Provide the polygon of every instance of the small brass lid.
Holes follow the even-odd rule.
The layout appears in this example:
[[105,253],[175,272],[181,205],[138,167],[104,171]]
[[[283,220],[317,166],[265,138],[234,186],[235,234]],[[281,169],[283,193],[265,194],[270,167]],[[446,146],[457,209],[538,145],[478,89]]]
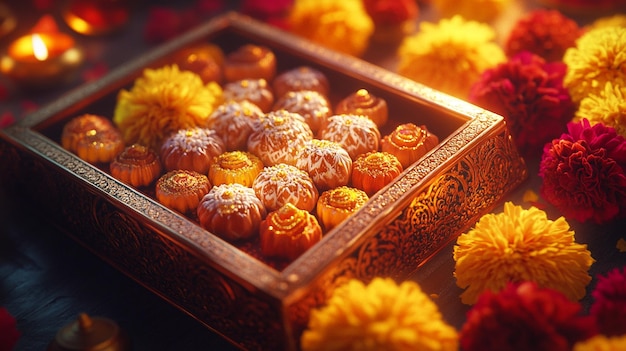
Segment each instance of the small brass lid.
[[48,351],[125,351],[130,350],[129,344],[116,323],[109,319],[101,317],[91,317],[84,313],[81,313],[76,321],[68,324],[58,331],[55,338],[48,349]]

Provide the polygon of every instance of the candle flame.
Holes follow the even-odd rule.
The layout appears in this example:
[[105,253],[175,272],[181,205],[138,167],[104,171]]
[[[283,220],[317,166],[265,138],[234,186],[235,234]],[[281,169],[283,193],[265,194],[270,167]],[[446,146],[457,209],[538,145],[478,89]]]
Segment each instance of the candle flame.
[[42,61],[46,60],[48,56],[48,50],[45,44],[40,35],[34,33],[31,37],[33,48],[33,52],[36,59]]

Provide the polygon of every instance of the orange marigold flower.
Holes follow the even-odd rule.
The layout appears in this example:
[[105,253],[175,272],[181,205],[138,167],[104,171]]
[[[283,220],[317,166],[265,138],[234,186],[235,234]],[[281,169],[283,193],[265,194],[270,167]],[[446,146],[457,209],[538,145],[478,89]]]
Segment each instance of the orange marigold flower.
[[347,351],[353,350],[368,351],[390,350],[401,351],[417,350],[428,351],[432,350],[447,351],[458,351],[458,338],[456,330],[444,322],[437,306],[416,282],[408,281],[399,284],[388,278],[374,278],[368,285],[354,279],[337,288],[324,306],[311,312],[308,328],[302,335],[301,346],[303,351],[323,350],[328,351],[338,350]]
[[586,245],[575,243],[574,234],[563,216],[554,221],[549,220],[545,212],[535,207],[531,207],[527,210],[510,202],[506,202],[502,213],[484,215],[470,231],[459,236],[453,252],[455,263],[455,276],[459,287],[466,289],[461,295],[462,303],[474,304],[481,293],[488,290],[496,292],[505,287],[508,282],[532,281],[537,283],[540,287],[551,288],[564,293],[570,300],[578,300],[585,296],[587,286],[591,280],[588,270],[594,261]]
[[198,75],[189,71],[181,71],[176,64],[156,69],[145,69],[142,76],[136,79],[133,86],[130,90],[123,89],[119,92],[113,120],[122,133],[126,144],[140,144],[159,150],[161,141],[170,134],[179,130],[204,126],[209,116],[218,105],[222,103],[222,89],[217,83],[212,82],[205,85]]
[[488,22],[495,19],[511,4],[512,0],[431,0],[433,6],[442,17],[451,17],[458,14],[467,19],[483,22]]

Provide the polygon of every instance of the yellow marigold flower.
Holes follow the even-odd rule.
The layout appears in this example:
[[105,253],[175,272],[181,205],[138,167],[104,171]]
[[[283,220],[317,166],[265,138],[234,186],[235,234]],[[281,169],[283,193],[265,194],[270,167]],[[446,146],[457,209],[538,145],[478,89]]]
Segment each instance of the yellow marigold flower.
[[287,18],[289,29],[294,33],[333,50],[356,56],[360,56],[368,47],[370,38],[374,30],[374,23],[365,10],[361,0],[346,0],[342,1],[332,0],[296,0]]
[[592,22],[587,28],[588,30],[603,27],[615,26],[622,27],[626,27],[626,14],[615,14],[610,16],[601,17]]
[[626,86],[626,27],[609,26],[594,29],[584,33],[577,41],[576,46],[566,50],[563,59],[568,68],[564,80],[564,85],[569,91],[573,101],[577,103],[590,94],[600,95],[607,82],[612,82],[618,86]]
[[493,20],[502,13],[511,2],[511,0],[432,0],[432,4],[433,6],[441,17],[451,17],[458,14],[469,20],[474,20],[482,22],[488,22]]
[[609,337],[602,335],[597,335],[584,341],[577,342],[573,347],[573,351],[621,351],[626,350],[626,335],[617,336]]
[[321,350],[326,351],[343,350],[378,351],[382,350],[395,351],[404,350],[408,351],[421,350],[458,351],[458,335],[455,329],[444,322],[436,304],[423,292],[417,283],[408,281],[398,284],[388,278],[375,278],[367,285],[355,279],[349,281],[335,290],[325,306],[311,312],[308,328],[302,335],[301,346],[303,351]]
[[122,133],[126,144],[140,144],[154,148],[158,148],[162,140],[171,133],[176,131],[205,125],[206,120],[213,111],[222,101],[222,89],[215,81],[205,85],[198,75],[189,71],[181,71],[176,64],[156,69],[145,69],[142,76],[136,79],[130,90],[122,89],[118,95],[113,120]]
[[607,82],[600,94],[592,93],[582,99],[573,121],[578,121],[584,118],[588,119],[591,124],[602,123],[607,126],[615,128],[618,133],[626,138],[626,86],[615,86],[611,82]]
[[460,16],[455,16],[449,19],[442,19],[438,23],[422,22],[417,33],[404,39],[398,50],[399,59],[398,73],[423,84],[461,98],[467,98],[471,87],[485,70],[489,69],[507,60],[503,49],[494,42],[495,34],[493,28],[485,24],[474,21],[468,21]]
[[462,303],[475,304],[479,295],[487,290],[497,292],[506,286],[507,282],[534,281],[542,288],[551,288],[561,292],[574,302],[584,297],[586,293],[585,288],[591,280],[588,270],[594,261],[586,245],[575,243],[574,232],[569,230],[569,225],[563,216],[554,221],[549,220],[545,212],[535,207],[526,210],[507,201],[503,213],[484,215],[470,231],[459,236],[453,252],[455,263],[455,276],[459,287],[466,289],[461,295]]

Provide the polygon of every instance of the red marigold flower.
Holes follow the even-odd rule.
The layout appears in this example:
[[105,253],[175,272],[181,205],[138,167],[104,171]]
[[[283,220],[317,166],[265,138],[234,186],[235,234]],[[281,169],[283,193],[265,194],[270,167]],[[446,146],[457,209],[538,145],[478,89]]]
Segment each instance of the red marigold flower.
[[272,21],[286,16],[289,10],[293,5],[293,0],[242,0],[239,11],[252,17],[265,21]]
[[419,8],[415,0],[364,0],[363,3],[366,10],[376,25],[387,25],[394,24],[408,20],[413,20],[418,16]]
[[555,62],[547,63],[543,58],[529,52],[522,52],[510,58],[507,62],[499,64],[494,68],[486,70],[472,87],[470,91],[470,101],[480,106],[503,116],[506,120],[510,131],[520,152],[526,156],[540,154],[545,143],[559,136],[564,130],[565,124],[574,117],[575,107],[567,90],[563,85],[563,79],[567,67],[561,62]]
[[200,22],[200,14],[194,8],[182,11],[177,11],[171,8],[158,6],[154,6],[149,9],[148,18],[144,30],[144,37],[147,42],[152,43],[157,43],[169,40],[177,36],[196,25]]
[[107,73],[108,73],[109,69],[107,64],[103,62],[96,62],[95,64],[84,71],[82,75],[83,80],[87,82],[93,81],[98,79],[102,77]]
[[562,212],[564,217],[582,222],[590,220],[597,223],[602,223],[626,215],[626,140],[612,128],[600,123],[591,126],[587,118],[577,122],[570,122],[567,126],[569,133],[565,133],[545,146],[539,167],[539,175],[543,180],[540,191],[545,200]]
[[504,45],[507,56],[513,56],[524,51],[528,51],[540,56],[548,61],[561,61],[563,55],[567,49],[576,45],[576,41],[581,34],[581,30],[578,24],[572,19],[567,17],[557,10],[552,10],[538,9],[530,12],[518,20],[518,21],[513,27]]
[[596,317],[598,325],[599,331],[606,336],[617,336],[626,334],[626,266],[621,269],[615,268],[606,274],[606,276],[599,275],[597,284],[591,294],[594,300],[590,308],[590,314]]
[[0,129],[6,128],[14,123],[15,123],[15,118],[12,112],[8,111],[1,114],[0,115]]
[[16,328],[16,321],[14,317],[4,308],[0,308],[0,351],[8,351],[13,350],[13,348],[17,342],[20,336],[20,332]]
[[465,351],[485,350],[534,351],[570,351],[576,342],[584,340],[597,334],[593,317],[583,315],[581,305],[568,299],[560,292],[547,288],[539,288],[535,282],[523,282],[518,284],[510,283],[498,293],[487,291],[481,294],[477,303],[468,311],[466,322],[462,327],[459,335],[461,348]]

